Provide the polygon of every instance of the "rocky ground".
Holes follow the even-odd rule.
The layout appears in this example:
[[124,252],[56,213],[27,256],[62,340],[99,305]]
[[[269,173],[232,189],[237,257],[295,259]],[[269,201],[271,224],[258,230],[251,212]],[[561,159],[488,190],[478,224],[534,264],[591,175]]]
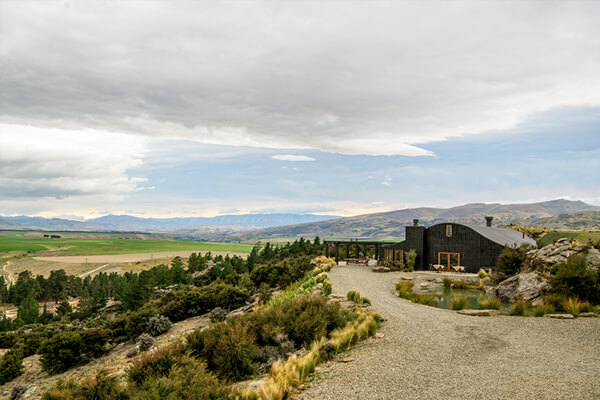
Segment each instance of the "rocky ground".
[[384,336],[361,343],[347,354],[320,368],[311,387],[294,397],[304,399],[585,399],[600,398],[600,318],[581,318],[573,320],[558,320],[545,318],[500,316],[492,317],[473,317],[446,310],[420,305],[401,299],[394,295],[394,286],[403,273],[375,273],[363,266],[335,267],[329,274],[334,292],[344,296],[349,290],[356,290],[371,299],[374,308],[386,319],[380,332]]

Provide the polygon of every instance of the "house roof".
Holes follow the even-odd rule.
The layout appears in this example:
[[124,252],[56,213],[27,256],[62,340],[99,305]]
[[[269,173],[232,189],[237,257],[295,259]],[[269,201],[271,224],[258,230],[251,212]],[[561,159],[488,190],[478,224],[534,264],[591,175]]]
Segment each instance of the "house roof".
[[467,226],[486,238],[499,244],[505,246],[517,247],[523,244],[528,244],[533,246],[537,246],[536,241],[518,231],[511,229],[472,225],[465,225]]

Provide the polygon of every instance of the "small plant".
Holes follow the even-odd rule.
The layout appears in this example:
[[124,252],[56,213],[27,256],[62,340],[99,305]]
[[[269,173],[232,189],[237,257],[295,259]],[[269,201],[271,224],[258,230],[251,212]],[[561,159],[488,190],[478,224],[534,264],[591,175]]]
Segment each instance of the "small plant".
[[453,296],[451,306],[453,310],[459,310],[464,309],[467,303],[467,297],[461,294],[457,294]]
[[448,289],[451,288],[452,284],[452,280],[450,278],[446,277],[444,277],[443,280],[443,284],[444,288]]
[[414,282],[413,281],[401,280],[403,281],[399,281],[396,285],[396,289],[398,292],[399,297],[403,298],[408,299],[410,300],[412,296],[412,290],[414,286]]
[[430,305],[436,298],[434,295],[428,294],[416,294],[412,296],[411,300],[415,303],[426,305]]
[[564,295],[555,293],[551,293],[546,295],[545,295],[543,299],[545,305],[547,305],[551,306],[557,311],[562,311],[563,309],[563,305],[567,299]]
[[538,317],[542,317],[546,314],[551,314],[555,312],[555,310],[554,306],[545,304],[540,304],[533,309],[534,315],[534,316]]
[[348,292],[346,297],[349,301],[356,302],[357,298],[360,298],[360,294],[353,290],[352,290]]
[[157,336],[170,330],[172,326],[172,323],[169,318],[161,315],[156,315],[158,316],[151,317],[148,321],[146,328],[146,333],[152,336]]
[[416,265],[417,254],[416,250],[412,249],[406,253],[406,270],[409,271],[413,271],[414,269],[415,263]]
[[491,297],[489,298],[485,298],[481,299],[478,301],[478,305],[479,309],[500,309],[501,302],[500,300],[496,298]]
[[365,305],[370,305],[372,304],[370,299],[366,297],[361,297],[360,302],[360,303],[364,305],[367,304]]
[[580,313],[589,312],[593,312],[593,307],[588,301],[584,301],[579,303],[579,311]]
[[479,270],[477,276],[478,274],[479,279],[483,279],[487,277],[489,275],[484,271],[486,270],[481,269]]
[[259,293],[259,303],[261,304],[265,304],[269,302],[271,298],[272,294],[271,288],[268,284],[263,282],[260,286],[258,291]]
[[210,317],[211,322],[215,323],[216,322],[220,322],[224,321],[227,317],[227,313],[223,308],[219,307],[215,307],[209,314],[209,319]]
[[516,302],[512,304],[510,311],[510,315],[517,316],[522,316],[526,313],[525,312],[529,306],[528,302],[524,300],[517,300]]
[[452,281],[452,287],[455,289],[467,289],[472,287],[472,283],[462,280],[456,280]]
[[323,283],[323,290],[322,292],[324,297],[325,297],[329,296],[332,292],[332,286],[326,279]]
[[578,299],[574,298],[569,298],[563,302],[563,307],[564,311],[571,314],[576,317],[578,317],[580,313],[580,306],[581,304]]
[[140,350],[142,351],[146,351],[150,349],[153,346],[154,342],[154,338],[148,334],[144,333],[138,337],[138,345]]

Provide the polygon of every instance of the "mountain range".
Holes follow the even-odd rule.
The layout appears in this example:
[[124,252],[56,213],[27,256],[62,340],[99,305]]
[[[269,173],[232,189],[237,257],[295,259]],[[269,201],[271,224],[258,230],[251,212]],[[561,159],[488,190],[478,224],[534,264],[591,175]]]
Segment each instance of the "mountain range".
[[176,236],[204,240],[250,240],[303,237],[376,238],[403,238],[405,226],[411,224],[413,219],[419,219],[421,225],[429,226],[443,222],[454,222],[466,224],[485,224],[485,216],[494,216],[494,226],[502,226],[510,223],[528,226],[536,226],[554,229],[577,230],[600,230],[600,207],[577,201],[559,199],[537,203],[509,204],[495,203],[491,204],[475,203],[448,208],[421,207],[347,217],[340,217],[333,215],[298,214],[260,214],[226,215],[214,217],[166,218],[143,218],[126,215],[109,215],[83,221],[76,221],[67,219],[20,216],[12,217],[0,217],[0,229],[21,230],[33,229],[46,230],[117,231],[134,231],[167,232]]

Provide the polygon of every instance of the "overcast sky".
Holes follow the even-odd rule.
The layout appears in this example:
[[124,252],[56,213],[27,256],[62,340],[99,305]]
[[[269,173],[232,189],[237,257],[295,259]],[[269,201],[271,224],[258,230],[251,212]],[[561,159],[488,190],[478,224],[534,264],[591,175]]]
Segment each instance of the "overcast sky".
[[470,202],[521,202],[565,198],[600,203],[600,2],[433,2],[252,2],[68,1],[0,1],[0,215],[95,216],[111,212],[153,216],[179,216],[256,212],[312,212],[346,215],[416,206],[450,206]]

